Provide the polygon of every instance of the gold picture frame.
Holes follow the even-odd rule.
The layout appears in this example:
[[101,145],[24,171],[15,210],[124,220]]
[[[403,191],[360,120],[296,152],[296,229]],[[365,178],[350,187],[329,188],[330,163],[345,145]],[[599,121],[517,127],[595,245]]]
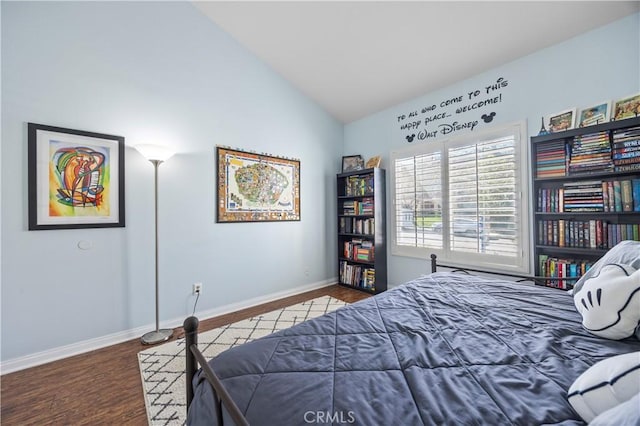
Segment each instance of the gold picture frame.
[[380,167],[381,161],[381,156],[377,155],[379,156],[374,156],[367,160],[365,167],[366,168],[376,168]]
[[252,222],[285,221],[300,221],[300,160],[292,159],[265,154],[261,154],[224,147],[216,147],[217,167],[217,213],[216,222],[221,223]]

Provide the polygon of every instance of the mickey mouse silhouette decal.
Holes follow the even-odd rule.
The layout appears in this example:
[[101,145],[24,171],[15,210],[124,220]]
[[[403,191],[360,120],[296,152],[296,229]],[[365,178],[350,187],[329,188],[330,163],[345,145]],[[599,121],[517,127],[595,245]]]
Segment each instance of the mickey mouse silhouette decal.
[[413,142],[414,138],[415,138],[415,134],[411,134],[413,135],[408,135],[407,134],[406,139],[409,143]]
[[491,113],[487,115],[488,114],[483,114],[481,117],[485,123],[489,123],[492,121],[496,114],[495,112],[491,112]]

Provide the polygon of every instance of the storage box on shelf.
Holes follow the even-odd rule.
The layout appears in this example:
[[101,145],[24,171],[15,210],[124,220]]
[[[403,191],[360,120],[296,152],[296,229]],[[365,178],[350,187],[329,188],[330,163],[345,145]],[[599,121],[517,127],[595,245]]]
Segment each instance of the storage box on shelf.
[[371,293],[380,293],[387,289],[386,231],[385,170],[377,168],[361,170],[337,174],[338,262],[339,284]]
[[535,275],[555,279],[546,281],[547,285],[567,289],[600,257],[610,248],[623,240],[640,240],[640,117],[609,122],[592,126],[532,137],[533,205],[535,209],[534,227],[535,249]]

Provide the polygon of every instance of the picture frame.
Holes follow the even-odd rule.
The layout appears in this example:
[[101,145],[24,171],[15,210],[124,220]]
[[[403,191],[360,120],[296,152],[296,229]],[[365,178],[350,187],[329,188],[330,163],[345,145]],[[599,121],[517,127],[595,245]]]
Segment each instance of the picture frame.
[[28,230],[41,230],[125,227],[125,137],[101,133],[59,127],[28,122]]
[[217,168],[217,209],[216,222],[221,223],[289,221],[300,221],[301,217],[300,208],[300,160],[266,154],[262,154],[226,147],[216,146]]
[[362,170],[364,169],[364,158],[360,155],[352,155],[348,156],[342,156],[342,173],[346,172]]
[[571,108],[556,113],[547,115],[545,118],[545,123],[548,133],[554,133],[572,129],[575,127],[576,113],[576,108]]
[[619,120],[636,117],[640,115],[640,93],[634,95],[628,96],[615,101],[612,116],[612,120]]
[[379,156],[374,156],[367,160],[365,167],[366,168],[376,168],[380,167],[381,161],[381,156],[377,155]]
[[611,100],[601,102],[589,107],[581,109],[578,116],[578,123],[577,127],[585,127],[593,125],[600,124],[610,121],[611,107]]

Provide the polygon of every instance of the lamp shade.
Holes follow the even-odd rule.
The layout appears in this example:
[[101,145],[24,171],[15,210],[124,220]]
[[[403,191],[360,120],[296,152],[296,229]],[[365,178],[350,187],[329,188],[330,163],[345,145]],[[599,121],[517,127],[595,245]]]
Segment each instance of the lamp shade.
[[163,162],[170,158],[175,152],[168,148],[164,146],[155,145],[151,144],[142,144],[134,146],[147,160],[152,161],[158,161]]

